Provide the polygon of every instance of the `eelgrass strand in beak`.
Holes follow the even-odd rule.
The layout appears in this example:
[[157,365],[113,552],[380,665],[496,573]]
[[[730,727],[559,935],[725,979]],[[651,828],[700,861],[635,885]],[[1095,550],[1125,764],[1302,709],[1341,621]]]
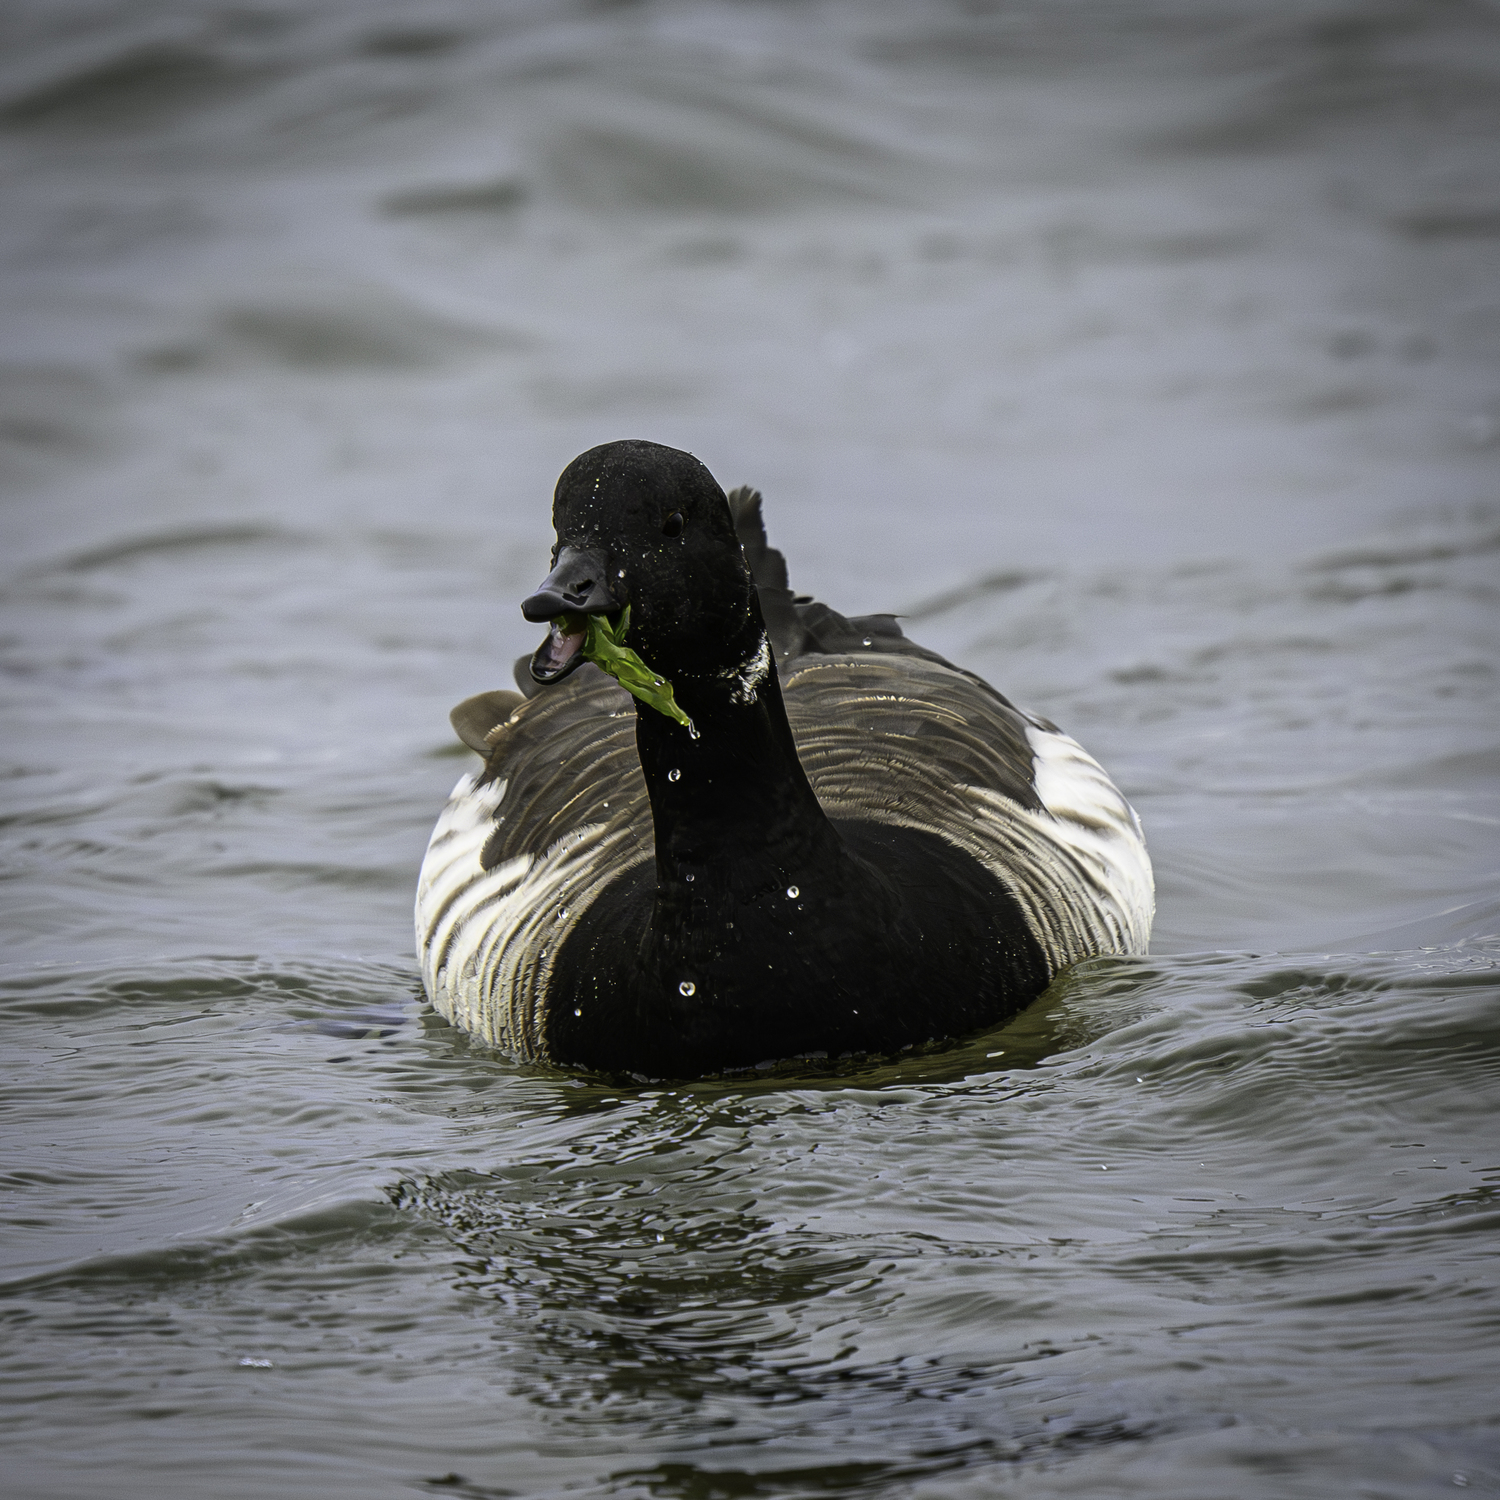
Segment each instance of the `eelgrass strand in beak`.
[[629,626],[630,608],[628,604],[620,613],[617,624],[611,624],[607,615],[564,615],[552,622],[554,632],[570,638],[583,631],[585,637],[578,653],[615,679],[636,698],[687,728],[695,739],[697,732],[691,720],[676,703],[672,685],[647,666],[638,654],[622,644]]

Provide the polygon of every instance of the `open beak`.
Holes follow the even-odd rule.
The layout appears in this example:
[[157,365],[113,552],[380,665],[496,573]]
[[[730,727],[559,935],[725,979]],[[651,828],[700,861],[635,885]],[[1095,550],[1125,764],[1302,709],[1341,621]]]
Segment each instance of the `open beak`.
[[531,658],[530,671],[534,680],[542,684],[556,683],[582,662],[581,650],[587,635],[587,615],[614,613],[628,602],[609,578],[607,559],[602,550],[562,546],[556,566],[535,592],[521,605],[524,618],[535,622],[550,621],[549,635]]

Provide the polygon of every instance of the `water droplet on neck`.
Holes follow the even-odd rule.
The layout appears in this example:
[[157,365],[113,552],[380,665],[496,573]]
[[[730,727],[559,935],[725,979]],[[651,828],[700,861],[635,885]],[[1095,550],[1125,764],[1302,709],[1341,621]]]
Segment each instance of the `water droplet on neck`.
[[862,639],[862,645],[869,648],[872,644],[872,637],[867,636]]
[[794,884],[786,888],[786,895],[792,899],[796,899],[800,894],[800,888]]
[[679,781],[681,777],[681,770],[674,768],[669,771],[667,778],[670,782],[675,782]]
[[694,995],[697,986],[691,981],[685,980],[680,983],[678,987],[681,994],[686,997]]

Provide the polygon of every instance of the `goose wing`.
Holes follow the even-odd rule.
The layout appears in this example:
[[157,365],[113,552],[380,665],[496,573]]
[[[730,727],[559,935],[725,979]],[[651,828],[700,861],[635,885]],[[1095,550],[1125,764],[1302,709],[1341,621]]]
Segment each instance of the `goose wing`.
[[846,617],[811,596],[793,594],[783,553],[769,545],[764,524],[761,492],[744,485],[727,493],[735,529],[752,573],[777,666],[808,653],[843,653],[863,651],[917,657],[958,670],[938,655],[906,638],[893,614]]
[[768,544],[759,491],[743,486],[728,495],[735,526],[757,586],[800,759],[829,816],[864,818],[925,828],[971,852],[1014,892],[1055,971],[1089,954],[1145,952],[1154,911],[1154,882],[1137,816],[1095,760],[1050,722],[1017,708],[985,681],[907,638],[893,615],[845,617],[817,600],[791,593],[784,556]]
[[973,855],[1013,891],[1054,972],[1091,954],[1145,952],[1154,910],[1154,886],[1141,828],[1134,812],[1097,762],[1052,723],[1013,707],[980,680],[932,659],[828,654],[806,654],[781,669],[784,696],[800,759],[829,816],[926,828]]

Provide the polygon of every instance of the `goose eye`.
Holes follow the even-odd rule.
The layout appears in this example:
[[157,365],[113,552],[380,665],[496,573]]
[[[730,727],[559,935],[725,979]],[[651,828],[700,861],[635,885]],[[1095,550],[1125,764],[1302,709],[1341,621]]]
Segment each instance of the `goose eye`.
[[670,538],[676,537],[681,534],[684,526],[684,518],[681,512],[675,511],[667,516],[662,525],[662,531],[664,535]]

